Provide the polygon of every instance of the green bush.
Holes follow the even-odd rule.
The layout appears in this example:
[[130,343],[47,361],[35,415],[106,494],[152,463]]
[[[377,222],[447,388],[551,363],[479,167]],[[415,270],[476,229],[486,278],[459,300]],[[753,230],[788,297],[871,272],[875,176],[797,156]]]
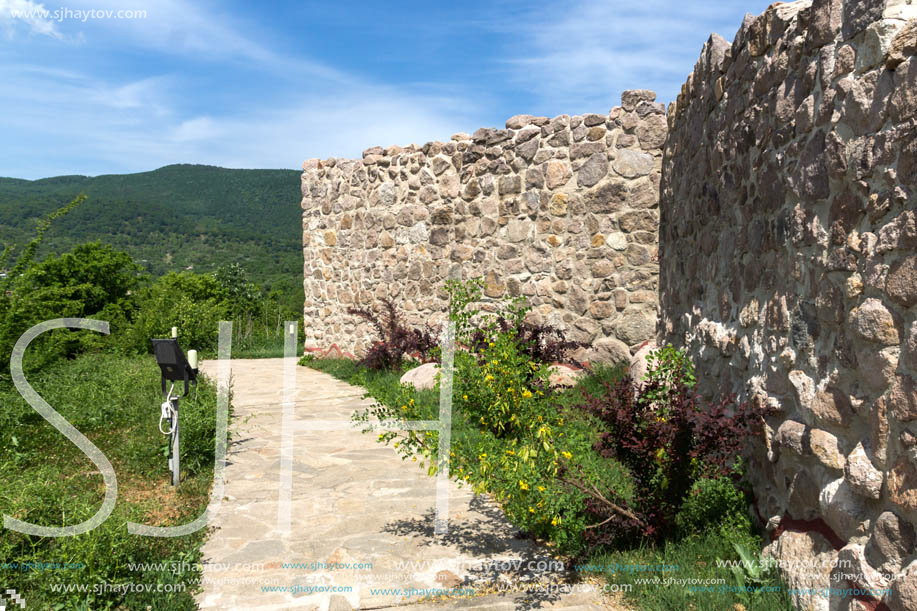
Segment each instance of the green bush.
[[747,513],[747,504],[744,493],[736,486],[732,478],[725,477],[703,478],[696,481],[688,493],[676,517],[676,523],[682,535],[698,534],[713,529],[717,529],[728,523],[737,528],[747,530],[751,525]]
[[648,370],[643,379],[638,381],[643,384],[642,391],[639,395],[639,401],[646,406],[657,405],[664,411],[668,403],[672,401],[680,388],[693,389],[696,384],[695,370],[690,358],[682,351],[670,345],[665,345],[647,355],[647,364]]
[[146,353],[151,351],[151,338],[169,337],[173,326],[179,327],[179,340],[183,348],[210,351],[216,351],[219,321],[229,319],[229,310],[224,289],[213,276],[184,272],[167,274],[142,291],[139,300],[139,309],[135,319],[122,341],[125,348],[138,352]]
[[603,456],[616,459],[627,467],[634,481],[634,494],[632,500],[594,490],[589,476],[573,466],[563,474],[564,482],[588,494],[585,511],[591,518],[587,539],[591,547],[616,546],[644,541],[657,541],[676,536],[679,529],[676,518],[698,480],[706,478],[732,477],[735,482],[739,477],[736,466],[746,439],[752,434],[752,425],[763,413],[745,403],[737,404],[734,395],[706,405],[687,385],[688,360],[679,351],[665,350],[672,358],[654,360],[646,382],[635,386],[628,377],[606,387],[603,393],[588,397],[579,408],[598,419],[596,450]]
[[[127,255],[100,243],[94,242],[81,245],[60,256],[51,255],[37,264],[23,255],[10,277],[0,283],[0,349],[7,356],[24,331],[41,322],[62,317],[91,318],[109,321],[112,334],[125,332],[136,308],[135,291],[141,279],[140,270]],[[96,332],[60,329],[42,335],[31,344],[25,364],[27,370],[34,370],[62,357],[70,357],[84,352],[101,349],[111,343]],[[9,367],[8,357],[0,362],[0,373]]]

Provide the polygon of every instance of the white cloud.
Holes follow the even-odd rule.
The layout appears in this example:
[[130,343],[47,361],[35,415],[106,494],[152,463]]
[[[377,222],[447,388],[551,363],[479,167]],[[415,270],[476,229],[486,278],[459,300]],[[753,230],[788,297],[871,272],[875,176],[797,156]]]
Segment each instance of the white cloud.
[[55,38],[64,39],[51,17],[52,12],[47,10],[43,4],[28,0],[0,0],[0,21],[7,30],[9,37],[14,36],[15,28],[20,25],[26,26],[32,33],[49,36]]
[[225,6],[208,0],[67,0],[74,10],[123,11],[143,12],[144,17],[135,19],[91,19],[91,26],[100,29],[95,32],[83,32],[86,40],[119,46],[126,45],[168,55],[188,58],[193,61],[235,61],[246,66],[256,66],[263,70],[291,75],[306,74],[312,77],[345,82],[350,79],[348,75],[322,63],[278,53],[258,41],[250,24],[233,21]]
[[173,142],[180,143],[192,142],[195,143],[204,143],[211,142],[223,136],[223,129],[210,117],[204,116],[183,121],[175,128],[171,131],[170,138]]
[[[65,8],[77,17],[59,18],[56,13],[59,9],[48,11],[44,5],[30,0],[0,0],[0,22],[5,22],[11,33],[16,22],[26,23],[34,32],[48,35],[62,40],[143,49],[196,61],[235,61],[246,66],[293,76],[306,76],[346,83],[352,80],[350,76],[325,64],[276,52],[251,37],[251,24],[234,22],[224,6],[209,0],[68,0]],[[136,18],[87,18],[89,10],[96,15],[123,12],[143,16]],[[51,17],[11,18],[20,12],[48,12]]]
[[[532,92],[546,106],[570,112],[606,111],[618,102],[620,92],[626,89],[645,88],[656,89],[661,101],[671,101],[697,60],[701,47],[711,32],[717,31],[729,40],[739,28],[744,10],[755,11],[753,4],[739,7],[731,0],[712,0],[694,3],[671,0],[578,0],[549,10],[524,11],[496,28],[507,37],[511,50],[504,66],[516,84]],[[767,0],[755,0],[762,10],[768,5]]]
[[0,63],[0,81],[5,82],[5,95],[0,97],[0,132],[5,134],[5,160],[0,175],[33,178],[65,174],[93,174],[143,171],[174,163],[200,163],[233,167],[264,167],[297,168],[307,157],[358,157],[363,149],[376,145],[422,143],[433,139],[447,140],[453,132],[474,129],[481,123],[480,108],[459,98],[426,95],[367,84],[318,88],[281,97],[254,111],[236,107],[219,113],[180,111],[181,97],[189,83],[175,75],[122,82],[110,82],[77,73]]

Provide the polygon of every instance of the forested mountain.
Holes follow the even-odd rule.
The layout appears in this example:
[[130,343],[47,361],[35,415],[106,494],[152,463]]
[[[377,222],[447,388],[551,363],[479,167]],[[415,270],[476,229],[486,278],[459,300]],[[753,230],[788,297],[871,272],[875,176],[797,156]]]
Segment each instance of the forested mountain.
[[62,176],[32,181],[0,177],[0,243],[22,246],[33,236],[38,219],[84,192],[89,197],[84,204],[52,225],[38,255],[63,252],[83,242],[99,240],[125,251],[154,276],[193,267],[195,272],[206,272],[226,263],[241,263],[251,279],[269,289],[277,289],[288,295],[302,293],[302,269],[300,172],[292,170],[239,170],[199,165],[170,165],[154,171],[126,175]]

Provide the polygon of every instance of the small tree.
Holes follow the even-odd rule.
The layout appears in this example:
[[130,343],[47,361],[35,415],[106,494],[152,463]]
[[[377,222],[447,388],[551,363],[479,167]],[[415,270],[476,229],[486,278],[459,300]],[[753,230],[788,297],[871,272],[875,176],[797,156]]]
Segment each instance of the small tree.
[[263,297],[261,292],[257,285],[249,281],[245,271],[239,263],[232,263],[219,267],[212,275],[225,293],[230,312],[234,317],[246,314],[254,314],[259,310]]
[[[78,206],[86,199],[86,195],[80,195],[66,205],[52,212],[39,221],[36,233],[4,277],[0,277],[0,358],[0,373],[7,374],[9,367],[9,357],[18,338],[33,325],[47,319],[68,316],[77,316],[81,310],[80,303],[66,290],[59,286],[45,287],[30,284],[34,278],[31,272],[35,267],[35,255],[46,233],[55,220],[65,215]],[[14,251],[13,245],[6,245],[0,257],[0,269],[6,268]],[[40,341],[47,343],[46,337]]]

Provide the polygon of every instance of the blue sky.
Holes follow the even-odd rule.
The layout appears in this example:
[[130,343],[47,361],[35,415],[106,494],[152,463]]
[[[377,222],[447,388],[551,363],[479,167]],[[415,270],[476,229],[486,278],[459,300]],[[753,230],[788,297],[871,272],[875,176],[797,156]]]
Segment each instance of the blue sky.
[[[524,113],[549,116],[607,111],[620,101],[621,90],[653,88],[666,103],[675,97],[711,31],[732,39],[745,13],[761,13],[770,2],[757,0],[645,0],[545,2],[506,0],[447,2],[211,2],[207,0],[60,0],[59,5],[28,0],[0,0],[0,176],[35,178],[65,174],[91,175],[143,171],[174,163],[198,163],[247,168],[298,168],[305,158],[354,157],[370,146],[445,140],[454,132],[502,125],[508,116]],[[75,11],[146,11],[145,19],[81,18]],[[65,19],[12,18],[12,11],[72,11]]]

